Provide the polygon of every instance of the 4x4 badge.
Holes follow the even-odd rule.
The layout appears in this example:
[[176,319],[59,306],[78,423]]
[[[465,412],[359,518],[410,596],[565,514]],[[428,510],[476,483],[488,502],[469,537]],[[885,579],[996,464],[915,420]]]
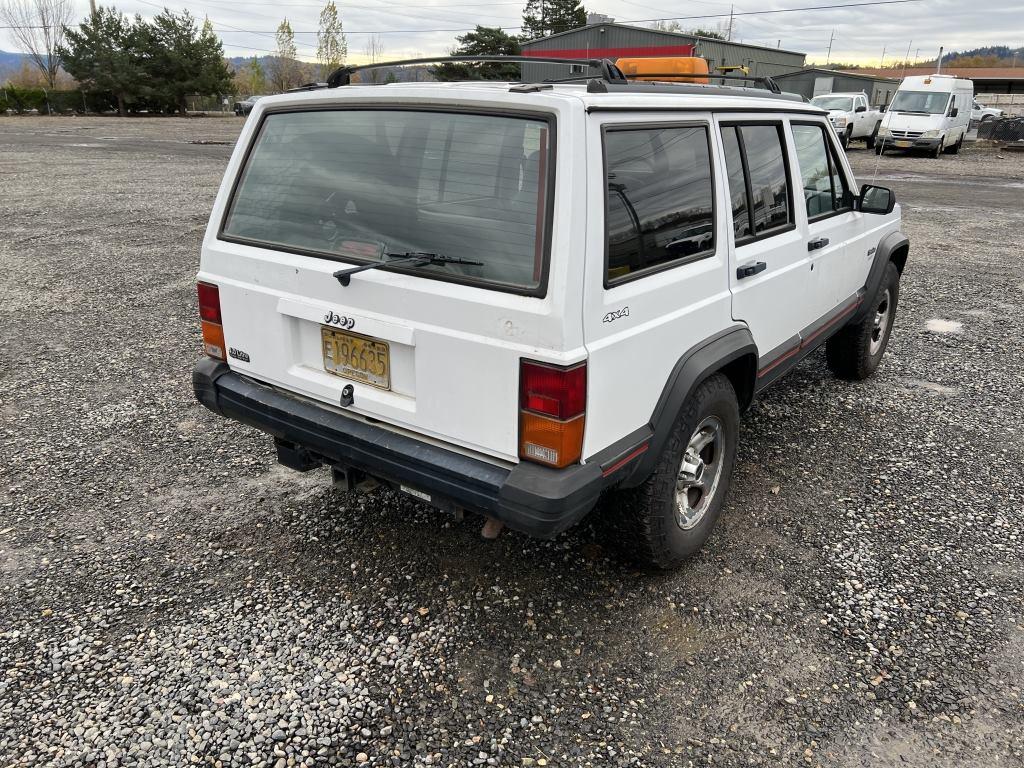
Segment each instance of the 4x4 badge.
[[350,317],[339,315],[332,311],[328,311],[324,317],[324,323],[327,324],[335,325],[347,330],[354,328],[355,324],[355,319]]
[[612,311],[606,314],[603,319],[603,322],[610,323],[619,318],[624,317],[629,317],[630,314],[628,305],[621,309]]

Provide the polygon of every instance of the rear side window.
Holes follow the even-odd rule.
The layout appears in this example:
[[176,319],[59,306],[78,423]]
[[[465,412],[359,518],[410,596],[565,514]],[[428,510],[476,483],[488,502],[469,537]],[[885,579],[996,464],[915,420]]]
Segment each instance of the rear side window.
[[436,253],[477,264],[439,264],[416,267],[417,274],[460,282],[478,283],[522,293],[543,293],[552,155],[550,124],[543,119],[434,111],[373,109],[271,113],[265,118],[232,197],[220,235],[224,239],[353,263],[388,259],[387,255],[414,252]]
[[607,268],[606,285],[650,271],[707,256],[714,252],[713,186],[707,126],[692,125],[609,129],[605,135]]
[[817,124],[793,124],[792,128],[808,218],[812,220],[851,207],[851,197],[846,181],[839,169],[836,157],[830,147],[824,126]]
[[733,224],[737,242],[770,236],[790,229],[793,225],[783,136],[781,124],[745,124],[723,126],[722,131],[730,184],[730,196],[733,201]]

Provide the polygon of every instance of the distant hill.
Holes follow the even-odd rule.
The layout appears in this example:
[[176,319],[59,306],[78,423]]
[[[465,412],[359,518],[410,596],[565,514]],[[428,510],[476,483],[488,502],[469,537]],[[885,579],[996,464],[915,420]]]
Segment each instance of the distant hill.
[[17,70],[21,68],[23,60],[27,57],[25,54],[0,50],[0,71]]
[[954,51],[947,54],[947,58],[991,57],[1002,59],[1012,59],[1016,55],[1017,59],[1024,65],[1024,47],[1016,48],[1001,45],[999,46],[988,46],[962,51]]

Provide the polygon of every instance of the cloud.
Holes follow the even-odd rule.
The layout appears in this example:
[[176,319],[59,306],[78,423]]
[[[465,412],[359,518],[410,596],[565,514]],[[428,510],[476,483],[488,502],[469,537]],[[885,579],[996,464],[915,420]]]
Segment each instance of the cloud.
[[[911,57],[934,58],[941,44],[948,51],[997,44],[1013,45],[1024,39],[1024,15],[1017,0],[986,0],[984,10],[961,0],[924,0],[903,4],[734,17],[734,40],[806,52],[810,61],[824,63],[830,36],[834,35],[830,61],[877,63],[884,51],[887,62],[905,57],[909,45]],[[353,4],[338,2],[347,35],[350,58],[361,62],[370,34],[380,35],[386,59],[445,54],[456,44],[455,35],[476,25],[518,27],[525,1],[507,0],[474,3],[467,0],[358,0]],[[151,17],[165,5],[175,12],[188,8],[196,15],[209,15],[230,56],[262,55],[275,49],[274,30],[286,15],[294,28],[300,57],[312,59],[315,55],[318,15],[322,4],[313,0],[259,0],[251,3],[232,0],[205,0],[201,3],[122,0],[115,5],[123,12]],[[657,0],[584,0],[589,10],[604,13],[626,23],[636,20],[678,16],[715,15],[709,18],[679,20],[683,28],[715,28],[727,23],[730,4],[718,2],[671,3]],[[737,13],[827,4],[840,5],[836,0],[742,0],[734,5]],[[88,0],[76,0],[78,18],[88,13]],[[0,36],[0,48],[15,49],[9,34]]]

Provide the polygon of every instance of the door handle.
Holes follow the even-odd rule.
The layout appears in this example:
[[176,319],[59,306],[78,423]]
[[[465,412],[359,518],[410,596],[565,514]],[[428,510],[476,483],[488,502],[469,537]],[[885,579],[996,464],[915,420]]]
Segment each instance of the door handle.
[[829,238],[819,237],[808,242],[808,251],[812,251],[817,250],[823,248],[829,244]]
[[759,273],[765,271],[767,266],[765,262],[754,262],[756,263],[743,265],[737,268],[737,281]]

